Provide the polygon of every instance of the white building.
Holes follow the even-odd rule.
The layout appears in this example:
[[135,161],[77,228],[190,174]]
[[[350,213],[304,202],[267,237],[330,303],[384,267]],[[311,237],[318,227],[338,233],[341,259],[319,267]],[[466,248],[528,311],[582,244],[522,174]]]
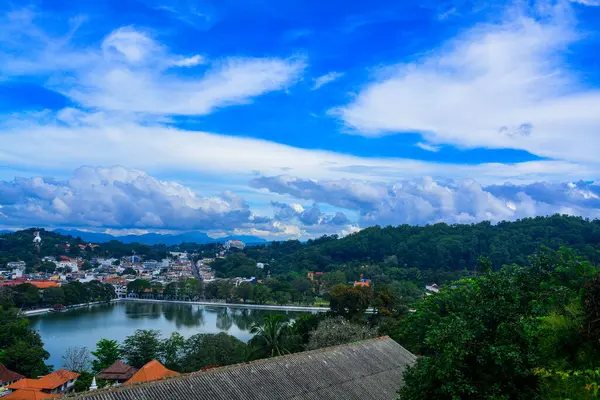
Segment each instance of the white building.
[[224,243],[224,248],[228,250],[232,248],[232,247],[235,248],[242,250],[245,248],[245,243],[239,240],[229,240]]
[[434,284],[427,284],[425,287],[426,291],[431,292],[438,293],[440,290],[439,286],[437,284],[433,283]]
[[260,269],[264,269],[265,264],[263,263],[258,263],[257,262],[256,267]]
[[127,297],[127,285],[121,284],[112,283],[110,284],[114,287],[116,295],[118,298],[122,298]]
[[155,260],[149,260],[143,262],[144,269],[148,270],[152,270],[159,269],[159,263]]
[[14,262],[8,262],[6,266],[8,270],[9,269],[18,269],[22,271],[26,269],[26,263],[23,261],[18,261]]
[[64,260],[56,263],[55,263],[58,268],[63,268],[72,272],[78,272],[79,268],[78,267],[78,263],[74,261],[68,261]]

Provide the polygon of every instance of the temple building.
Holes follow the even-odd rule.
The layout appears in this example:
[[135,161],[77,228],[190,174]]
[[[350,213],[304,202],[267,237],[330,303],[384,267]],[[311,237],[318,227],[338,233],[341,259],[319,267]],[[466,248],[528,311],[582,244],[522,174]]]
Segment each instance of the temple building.
[[96,377],[99,379],[107,380],[119,384],[123,383],[131,378],[138,370],[135,368],[119,360],[118,360],[107,368],[101,371]]

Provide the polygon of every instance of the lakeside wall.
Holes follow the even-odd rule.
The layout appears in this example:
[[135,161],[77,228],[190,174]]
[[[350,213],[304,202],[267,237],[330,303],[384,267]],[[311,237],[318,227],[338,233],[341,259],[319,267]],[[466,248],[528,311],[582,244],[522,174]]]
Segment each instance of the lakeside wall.
[[[329,311],[329,307],[299,306],[264,305],[254,304],[232,303],[200,301],[168,300],[147,299],[133,298],[117,298],[110,301],[111,302],[135,302],[185,304],[186,304],[221,307],[242,308],[273,310],[296,311],[324,312]],[[52,308],[43,308],[41,309],[23,311],[23,314],[27,316],[41,315],[51,312]],[[103,304],[107,304],[107,302],[92,302],[76,305],[68,306],[67,312],[71,309]]]

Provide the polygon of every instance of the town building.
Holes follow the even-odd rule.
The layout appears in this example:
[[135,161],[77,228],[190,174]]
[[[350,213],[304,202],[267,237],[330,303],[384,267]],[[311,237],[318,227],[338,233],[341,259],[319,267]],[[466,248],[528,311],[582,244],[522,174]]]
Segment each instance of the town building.
[[429,292],[437,293],[440,291],[440,287],[436,284],[434,283],[430,283],[425,286],[426,291]]
[[[40,399],[47,398],[49,394],[63,394],[69,392],[80,374],[62,369],[61,369],[37,379],[23,378],[7,386],[11,392],[6,398],[12,395],[11,399],[15,400],[23,398],[31,398],[32,395]],[[37,391],[42,393],[32,393]]]
[[25,378],[24,376],[10,370],[0,363],[0,397],[6,394],[7,388],[10,384]]
[[9,262],[6,264],[6,268],[10,270],[15,270],[15,269],[23,271],[26,269],[26,263],[23,261],[16,261],[14,262]]
[[403,381],[402,376],[405,369],[416,361],[416,357],[390,338],[383,337],[318,350],[298,353],[202,371],[135,385],[125,385],[115,388],[96,390],[84,393],[76,393],[76,398],[90,400],[123,400],[138,399],[155,400],[173,398],[189,400],[209,400],[218,399],[239,400],[251,398],[256,399],[320,399],[339,400],[354,399],[387,400],[397,399],[398,393]]
[[28,283],[33,285],[42,290],[47,288],[54,287],[59,287],[60,285],[59,283],[54,281],[38,280],[28,280],[20,279],[18,280],[12,280],[0,282],[0,286],[16,286],[21,284]]
[[362,278],[358,281],[355,281],[354,283],[354,287],[358,287],[356,286],[363,287],[368,287],[371,285],[371,281],[370,279],[366,279]]
[[119,360],[110,366],[102,371],[96,376],[98,379],[102,379],[110,381],[114,383],[119,384],[123,383],[130,379],[135,375],[138,370],[135,368]]
[[179,373],[175,371],[170,370],[163,366],[160,362],[156,360],[152,360],[146,364],[135,373],[130,379],[125,382],[125,385],[128,385],[136,383],[147,382],[158,380],[174,376],[179,375]]

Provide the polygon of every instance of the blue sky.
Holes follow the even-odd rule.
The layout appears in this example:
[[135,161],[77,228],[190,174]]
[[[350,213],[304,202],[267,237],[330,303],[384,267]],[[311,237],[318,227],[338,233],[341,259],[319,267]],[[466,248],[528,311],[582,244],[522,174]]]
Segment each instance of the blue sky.
[[600,216],[599,160],[600,72],[598,65],[600,3],[595,0],[561,1],[492,1],[348,2],[298,1],[208,1],[122,0],[118,1],[6,2],[0,7],[0,159],[0,225],[6,227],[59,226],[115,232],[203,230],[212,235],[253,234],[270,239],[314,237],[326,233],[346,234],[374,224],[498,221],[560,212],[594,218]]

